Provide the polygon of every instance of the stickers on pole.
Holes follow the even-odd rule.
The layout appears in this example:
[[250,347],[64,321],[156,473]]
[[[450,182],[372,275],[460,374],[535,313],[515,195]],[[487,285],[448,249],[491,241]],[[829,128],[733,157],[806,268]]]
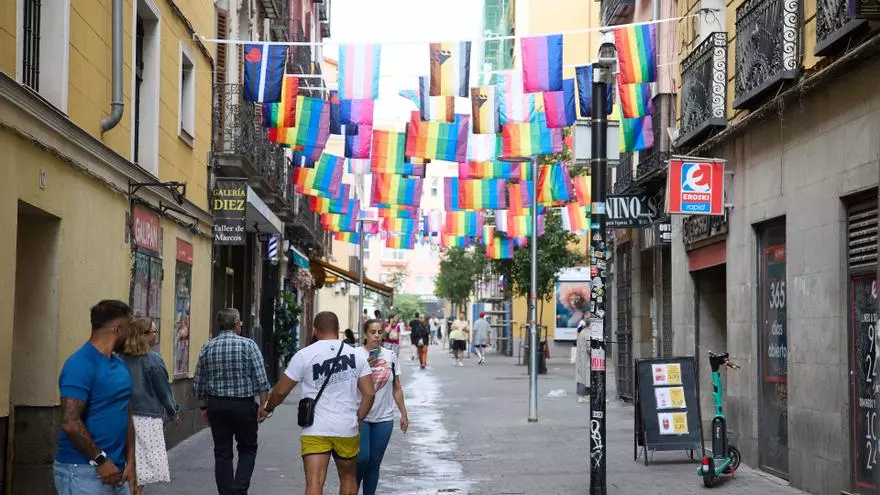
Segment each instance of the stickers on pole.
[[589,331],[589,335],[591,340],[597,340],[601,341],[604,340],[604,319],[593,319],[590,324]]
[[606,367],[606,363],[605,348],[593,348],[590,353],[590,357],[591,371],[605,371]]

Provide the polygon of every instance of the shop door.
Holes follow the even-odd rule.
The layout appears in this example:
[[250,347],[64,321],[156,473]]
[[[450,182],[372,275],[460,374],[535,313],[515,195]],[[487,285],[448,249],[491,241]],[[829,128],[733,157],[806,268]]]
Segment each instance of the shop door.
[[632,275],[632,262],[630,245],[626,244],[617,250],[618,270],[615,276],[617,280],[616,299],[617,321],[616,333],[617,349],[617,381],[618,395],[622,400],[633,400],[633,369],[632,340],[633,336],[631,319],[632,297],[631,291]]
[[852,415],[851,420],[851,441],[853,486],[858,494],[878,494],[878,468],[878,418],[877,403],[878,369],[877,360],[880,354],[877,349],[880,339],[877,329],[877,239],[878,229],[877,198],[856,204],[848,207],[847,230],[847,249],[849,318],[850,372],[851,381],[850,386]]
[[789,466],[788,439],[787,372],[786,251],[785,218],[769,222],[758,228],[759,251],[758,315],[758,333],[761,356],[759,367],[759,387],[758,424],[760,460],[761,468],[787,479]]

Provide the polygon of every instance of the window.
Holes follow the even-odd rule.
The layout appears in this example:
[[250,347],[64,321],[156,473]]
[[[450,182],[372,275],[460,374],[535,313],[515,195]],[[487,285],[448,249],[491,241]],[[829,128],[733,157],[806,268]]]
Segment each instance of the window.
[[403,261],[405,258],[405,250],[389,248],[386,247],[383,251],[383,260],[390,261]]
[[160,17],[158,9],[151,0],[135,0],[133,27],[134,62],[132,68],[132,91],[133,99],[131,111],[132,125],[132,161],[145,170],[158,177],[158,154],[159,120],[158,112],[161,105],[156,104],[159,100]]
[[188,145],[193,146],[195,133],[195,65],[192,56],[183,46],[181,41],[180,60],[179,114],[179,135]]
[[70,9],[69,0],[18,0],[17,44],[16,49],[17,62],[16,67],[18,81],[37,92],[53,105],[66,113],[68,100],[69,15]]

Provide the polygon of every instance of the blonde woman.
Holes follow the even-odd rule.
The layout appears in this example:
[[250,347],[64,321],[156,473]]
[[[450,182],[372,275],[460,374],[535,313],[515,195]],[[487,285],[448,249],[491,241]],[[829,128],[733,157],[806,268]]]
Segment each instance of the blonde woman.
[[134,495],[141,495],[144,485],[159,482],[170,482],[170,477],[163,425],[163,417],[167,416],[175,421],[179,420],[179,406],[175,401],[168,379],[168,373],[164,362],[159,354],[150,351],[151,345],[157,338],[158,331],[151,318],[138,318],[133,320],[130,333],[125,342],[123,359],[128,366],[132,383],[131,408],[136,435],[135,450],[137,487]]

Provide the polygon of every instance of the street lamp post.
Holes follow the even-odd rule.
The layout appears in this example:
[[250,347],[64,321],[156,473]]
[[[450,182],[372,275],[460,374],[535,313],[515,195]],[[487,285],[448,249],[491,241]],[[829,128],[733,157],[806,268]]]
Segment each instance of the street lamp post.
[[590,495],[603,495],[607,493],[606,464],[606,378],[605,361],[607,322],[605,313],[607,288],[606,223],[606,194],[608,110],[607,89],[611,82],[615,61],[615,50],[613,42],[607,38],[610,33],[603,33],[603,41],[600,45],[598,62],[593,64],[591,120],[591,186],[593,202],[591,207],[589,253],[591,268],[591,316],[589,330],[591,354],[590,375],[591,395],[590,442]]
[[358,323],[356,331],[357,338],[357,342],[362,343],[364,338],[363,331],[363,325],[361,321],[364,309],[364,297],[365,293],[364,274],[364,246],[365,240],[364,227],[364,223],[374,223],[375,219],[361,218],[358,221],[358,235],[359,253],[358,257],[359,273],[359,292],[358,296],[359,302],[358,318]]

